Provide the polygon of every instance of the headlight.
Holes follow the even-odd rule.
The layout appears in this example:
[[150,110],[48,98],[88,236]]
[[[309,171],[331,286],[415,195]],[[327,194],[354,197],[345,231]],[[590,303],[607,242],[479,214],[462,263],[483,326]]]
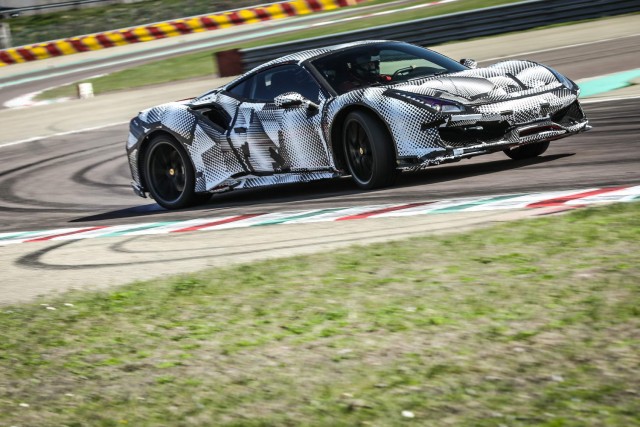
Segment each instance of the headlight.
[[423,95],[400,91],[396,91],[396,93],[402,96],[425,105],[439,112],[444,113],[458,113],[465,112],[465,108],[464,105],[451,101],[433,97]]
[[455,104],[443,104],[439,107],[443,113],[456,113],[463,112],[466,110],[463,106]]

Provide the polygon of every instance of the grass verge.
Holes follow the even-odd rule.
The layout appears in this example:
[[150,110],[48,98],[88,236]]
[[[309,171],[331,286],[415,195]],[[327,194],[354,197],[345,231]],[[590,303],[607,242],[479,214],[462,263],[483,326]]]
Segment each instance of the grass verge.
[[475,232],[439,237],[419,237],[404,241],[351,248],[330,253],[268,261],[135,284],[102,293],[71,294],[39,304],[4,307],[0,313],[0,425],[153,426],[379,425],[532,426],[640,426],[640,203],[579,210],[568,215],[510,223]]
[[45,91],[37,95],[35,99],[42,100],[64,98],[77,98],[77,84],[84,82],[91,82],[96,95],[122,90],[127,90],[139,87],[185,80],[210,75],[217,72],[217,64],[211,52],[198,52],[189,54],[187,58],[180,56],[119,71],[111,74],[84,80],[73,84],[56,87]]
[[[155,84],[163,83],[191,78],[209,76],[217,72],[217,64],[212,65],[212,55],[215,50],[208,52],[200,52],[182,55],[167,59],[153,62],[100,77],[84,80],[80,82],[91,82],[94,86],[94,94],[99,94],[117,90],[130,89]],[[224,48],[226,49],[254,47],[332,34],[399,22],[447,14],[491,6],[513,3],[520,0],[460,0],[453,3],[436,5],[410,11],[322,26],[317,28],[293,32],[252,41],[248,41]],[[77,96],[76,83],[45,91],[39,94],[35,99],[44,100]]]

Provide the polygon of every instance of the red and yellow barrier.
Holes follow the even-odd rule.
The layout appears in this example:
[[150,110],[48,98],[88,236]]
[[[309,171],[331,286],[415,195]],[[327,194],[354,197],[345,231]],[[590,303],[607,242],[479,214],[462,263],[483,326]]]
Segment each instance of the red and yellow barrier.
[[355,4],[365,0],[293,0],[249,9],[224,12],[218,14],[198,16],[144,26],[110,31],[102,33],[93,34],[0,50],[0,67],[13,64],[90,51],[193,33],[214,30],[239,25],[294,16],[335,9]]

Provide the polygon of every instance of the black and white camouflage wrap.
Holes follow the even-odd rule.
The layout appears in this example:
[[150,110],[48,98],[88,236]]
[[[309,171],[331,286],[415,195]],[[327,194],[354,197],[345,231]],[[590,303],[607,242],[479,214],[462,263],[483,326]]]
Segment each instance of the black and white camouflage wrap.
[[[332,139],[332,126],[346,109],[355,106],[368,109],[386,124],[396,151],[399,170],[413,170],[474,155],[489,153],[528,143],[557,139],[588,129],[588,123],[577,101],[579,88],[544,65],[528,61],[508,60],[484,68],[470,69],[455,73],[412,80],[402,83],[358,89],[336,96],[329,95],[330,91],[320,90],[317,106],[311,108],[303,102],[295,106],[282,106],[279,102],[263,103],[232,97],[225,89],[234,85],[237,80],[192,100],[165,104],[142,111],[131,123],[127,149],[134,187],[140,195],[146,191],[141,169],[144,146],[155,132],[168,132],[182,143],[192,160],[196,176],[196,192],[211,192],[337,177],[345,173],[336,156],[340,142]],[[379,41],[365,41],[296,53],[265,64],[249,72],[254,74],[280,64],[293,63],[308,68],[308,61],[329,52]],[[215,125],[198,112],[198,107],[210,104],[218,105],[232,119],[227,130]],[[450,101],[464,106],[465,112],[445,113],[425,102],[423,96]],[[475,131],[484,136],[482,129],[499,129],[489,138],[469,138]]]

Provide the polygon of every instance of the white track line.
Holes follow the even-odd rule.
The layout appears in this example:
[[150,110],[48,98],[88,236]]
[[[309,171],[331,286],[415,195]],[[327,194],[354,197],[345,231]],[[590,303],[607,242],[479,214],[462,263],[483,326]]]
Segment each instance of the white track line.
[[510,58],[516,55],[525,55],[548,52],[570,48],[584,46],[610,41],[620,40],[622,39],[640,36],[640,33],[637,33],[629,35],[623,36],[586,42],[556,47],[524,52],[516,53],[509,55],[479,60],[484,62],[489,61],[493,61],[503,59]]
[[121,122],[117,122],[104,125],[76,130],[57,133],[50,135],[43,136],[39,136],[21,140],[0,144],[0,148],[12,146],[17,145],[24,143],[47,139],[49,138],[62,136],[79,133],[98,130],[114,126],[121,125],[129,123],[129,121],[123,121]]
[[588,104],[606,102],[624,100],[635,99],[640,98],[640,95],[630,95],[628,96],[617,97],[601,98],[588,98],[580,101],[582,105],[583,104]]

